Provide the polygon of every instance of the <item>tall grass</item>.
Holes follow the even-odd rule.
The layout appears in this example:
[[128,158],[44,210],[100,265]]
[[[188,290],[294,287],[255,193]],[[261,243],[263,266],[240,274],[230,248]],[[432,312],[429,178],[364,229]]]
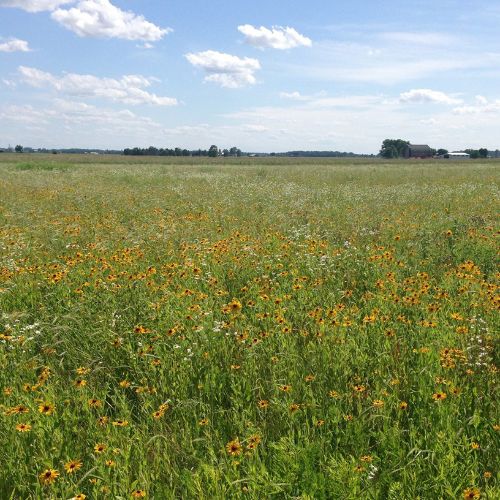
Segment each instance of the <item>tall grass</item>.
[[216,160],[71,156],[19,158],[17,154],[0,156],[0,498],[158,498],[387,498],[391,499],[498,498],[498,435],[500,424],[496,395],[498,376],[498,162],[405,162],[266,159]]

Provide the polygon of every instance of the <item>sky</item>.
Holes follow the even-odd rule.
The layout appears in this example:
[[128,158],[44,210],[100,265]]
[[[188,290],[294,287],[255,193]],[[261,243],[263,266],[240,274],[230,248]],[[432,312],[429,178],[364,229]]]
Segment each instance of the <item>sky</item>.
[[500,1],[494,0],[252,0],[0,0],[0,147],[18,144],[34,147],[60,148],[71,147],[114,149],[151,146],[207,149],[213,143],[223,148],[235,146],[245,151],[333,150],[377,153],[384,138],[399,138],[452,151],[467,148],[500,149]]

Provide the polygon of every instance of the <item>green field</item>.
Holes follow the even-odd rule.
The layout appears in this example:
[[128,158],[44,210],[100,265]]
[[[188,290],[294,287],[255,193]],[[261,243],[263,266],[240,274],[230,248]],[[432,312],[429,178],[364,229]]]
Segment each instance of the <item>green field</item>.
[[498,224],[500,161],[449,162],[288,159],[186,159],[0,154],[0,499],[85,498],[223,499],[227,498],[374,499],[418,499],[499,498],[498,471],[500,419],[497,400],[499,308]]

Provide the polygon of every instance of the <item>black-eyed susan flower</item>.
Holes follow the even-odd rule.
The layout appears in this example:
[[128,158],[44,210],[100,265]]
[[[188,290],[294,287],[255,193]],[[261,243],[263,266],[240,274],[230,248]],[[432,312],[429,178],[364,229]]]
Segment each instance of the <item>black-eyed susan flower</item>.
[[445,400],[447,398],[447,394],[443,392],[436,392],[438,393],[434,393],[432,397],[435,402],[437,402]]
[[99,454],[103,453],[106,451],[107,447],[106,445],[102,443],[99,443],[94,446],[94,451]]
[[12,415],[25,414],[30,412],[29,408],[21,404],[11,408],[5,411],[5,415]]
[[97,419],[98,426],[106,426],[109,422],[109,417],[106,416],[102,416]]
[[32,426],[28,423],[20,423],[16,425],[16,430],[19,432],[24,433],[29,432],[32,428]]
[[467,500],[472,500],[479,499],[481,496],[480,490],[477,488],[469,488],[463,491],[463,498]]
[[43,403],[38,406],[38,411],[42,414],[49,416],[50,415],[54,412],[56,406],[50,403]]
[[132,491],[131,496],[134,498],[142,498],[146,497],[146,491],[141,489],[137,489]]
[[81,460],[71,460],[64,464],[65,471],[69,474],[71,474],[75,472],[81,468],[83,464]]
[[251,450],[250,446],[252,446],[254,448],[260,444],[262,438],[261,437],[259,434],[254,434],[248,438],[248,446]]
[[124,427],[128,426],[129,422],[126,420],[117,420],[112,422],[112,425],[116,427]]
[[58,471],[54,469],[49,468],[44,471],[40,474],[39,473],[39,478],[40,482],[44,485],[50,485],[54,483],[60,475]]
[[242,452],[242,446],[238,438],[235,439],[226,444],[226,450],[229,455],[233,456],[237,456],[241,454]]

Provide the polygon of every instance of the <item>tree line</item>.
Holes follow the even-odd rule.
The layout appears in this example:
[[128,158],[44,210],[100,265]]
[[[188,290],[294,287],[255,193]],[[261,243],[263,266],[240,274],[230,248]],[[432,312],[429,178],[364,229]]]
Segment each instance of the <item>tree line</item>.
[[376,155],[363,154],[359,154],[351,152],[333,151],[310,151],[299,150],[295,151],[290,151],[282,153],[270,153],[270,156],[289,157],[310,157],[327,158],[331,157],[338,158],[352,158],[371,157]]
[[124,149],[123,154],[125,155],[138,156],[174,156],[178,157],[185,156],[197,156],[216,157],[220,156],[227,157],[231,156],[235,157],[239,157],[243,155],[242,151],[238,147],[233,147],[229,149],[219,149],[217,145],[212,145],[208,150],[202,149],[192,150],[177,148],[157,148],[153,146],[146,148],[139,148],[137,147]]
[[[399,139],[385,139],[382,144],[379,154],[382,158],[393,159],[404,157],[406,149],[410,144],[410,141]],[[465,149],[464,152],[470,155],[472,159],[488,158],[490,154],[487,148],[482,148],[478,149]],[[445,157],[449,154],[448,150],[443,148],[437,149],[431,149],[432,154]],[[494,151],[492,156],[498,157]]]

